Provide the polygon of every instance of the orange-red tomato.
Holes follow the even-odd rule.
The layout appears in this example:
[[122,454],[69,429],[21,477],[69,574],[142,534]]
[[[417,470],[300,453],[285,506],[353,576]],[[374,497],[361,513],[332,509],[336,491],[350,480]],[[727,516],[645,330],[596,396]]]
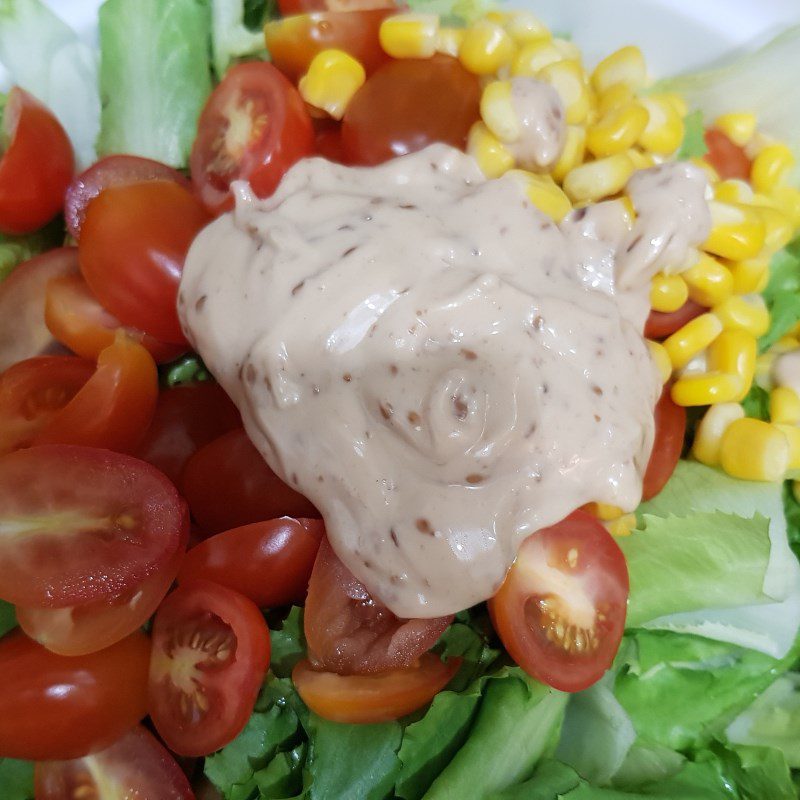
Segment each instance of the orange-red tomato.
[[682,307],[673,312],[659,312],[652,309],[646,322],[644,333],[647,338],[654,339],[661,339],[665,338],[678,330],[690,321],[706,311],[707,309],[691,300],[687,300]]
[[403,10],[404,6],[391,0],[279,0],[278,4],[281,16],[285,17],[290,15],[314,11],[331,11],[348,12],[382,8],[389,8],[396,12]]
[[661,491],[675,470],[683,448],[687,423],[686,409],[676,404],[671,397],[669,387],[664,390],[654,410],[655,432],[653,448],[643,480],[643,500],[649,500]]
[[705,132],[705,140],[708,150],[704,158],[717,172],[722,180],[733,179],[749,180],[752,163],[742,147],[735,144],[724,132],[712,127]]

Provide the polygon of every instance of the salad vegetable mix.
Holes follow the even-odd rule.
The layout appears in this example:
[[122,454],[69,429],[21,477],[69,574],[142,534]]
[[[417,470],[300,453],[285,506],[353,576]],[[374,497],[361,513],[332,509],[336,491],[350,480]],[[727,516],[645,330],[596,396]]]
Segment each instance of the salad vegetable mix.
[[[569,37],[552,33],[533,13],[462,0],[159,0],[105,0],[100,9],[98,53],[39,0],[0,0],[0,61],[13,83],[0,109],[0,800],[202,800],[638,800],[786,800],[800,796],[800,201],[793,164],[800,148],[799,27],[724,67],[652,82],[641,51],[631,44],[590,65]],[[239,203],[270,197],[294,163],[313,156],[368,168],[441,142],[468,152],[488,179],[514,180],[546,228],[601,204],[631,229],[641,210],[627,187],[634,176],[676,160],[706,180],[711,232],[689,261],[662,268],[652,280],[644,335],[663,390],[655,408],[655,437],[638,508],[591,503],[525,539],[504,581],[485,604],[427,619],[400,619],[343,564],[328,540],[322,516],[293,477],[272,472],[245,432],[239,410],[191,347],[177,307],[183,262],[201,229]],[[519,111],[520,90],[547,100],[562,138]],[[420,517],[418,533],[439,535]]]

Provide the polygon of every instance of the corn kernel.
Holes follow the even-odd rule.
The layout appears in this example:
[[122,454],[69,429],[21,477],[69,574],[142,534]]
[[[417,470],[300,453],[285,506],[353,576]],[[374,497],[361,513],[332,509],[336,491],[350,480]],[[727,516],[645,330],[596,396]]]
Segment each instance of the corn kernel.
[[379,31],[379,40],[382,48],[389,55],[395,58],[431,58],[436,51],[439,26],[439,16],[435,14],[404,13],[388,17],[382,21]]
[[751,171],[751,181],[756,191],[768,193],[784,181],[788,173],[794,165],[795,161],[792,151],[784,144],[776,143],[768,145],[762,149],[754,159]]
[[564,178],[563,185],[564,190],[573,202],[586,201],[596,201],[618,193],[624,188],[634,171],[633,163],[627,154],[618,154],[591,162],[585,163],[572,169]]
[[592,502],[585,505],[583,509],[597,518],[602,521],[610,521],[618,518],[624,513],[623,509],[615,505],[596,502]]
[[475,122],[468,133],[467,152],[475,158],[479,166],[487,178],[495,178],[502,175],[514,166],[514,158],[499,139],[490,132],[483,122]]
[[684,124],[682,116],[678,114],[673,103],[663,95],[654,95],[640,100],[648,114],[648,122],[638,139],[639,143],[645,150],[662,155],[669,155],[676,151],[681,145],[684,135]]
[[714,313],[719,319],[725,330],[742,330],[757,338],[765,334],[769,328],[770,322],[769,313],[762,298],[758,295],[748,298],[741,296],[732,296],[713,308]]
[[513,41],[509,35],[502,26],[488,20],[480,20],[466,30],[459,52],[459,59],[464,67],[469,71],[479,75],[486,75],[495,73],[503,66],[511,61],[515,50]]
[[556,46],[549,41],[537,41],[523,46],[515,55],[512,61],[510,70],[512,76],[520,76],[535,77],[544,67],[562,60],[562,55]]
[[708,348],[707,364],[710,371],[738,375],[742,381],[742,388],[740,394],[733,399],[738,401],[743,400],[752,385],[756,367],[757,351],[757,343],[755,337],[741,330],[724,330]]
[[800,396],[792,389],[788,387],[779,386],[771,390],[769,404],[770,418],[773,423],[779,424],[796,425],[800,424]]
[[754,114],[747,112],[735,112],[721,115],[714,121],[714,127],[721,131],[733,142],[739,146],[743,147],[748,144],[755,134],[757,124],[757,120]]
[[702,373],[685,375],[679,378],[673,385],[671,391],[671,397],[676,404],[686,407],[692,407],[732,402],[741,392],[742,383],[739,376],[723,373]]
[[648,169],[656,164],[655,157],[651,154],[643,152],[635,147],[632,147],[626,151],[636,170]]
[[741,479],[761,481],[778,481],[782,479],[789,463],[790,453],[789,443],[784,433],[775,426],[760,420],[744,418],[731,423],[723,435],[720,450],[720,460],[723,468],[728,474]]
[[678,115],[680,119],[683,119],[689,112],[688,104],[683,96],[676,92],[668,92],[658,95],[670,104]]
[[701,305],[708,307],[716,305],[729,297],[733,292],[733,278],[729,270],[722,264],[711,256],[703,253],[695,264],[682,272],[681,276],[687,285],[689,298]]
[[548,41],[552,38],[552,34],[545,24],[535,15],[528,11],[515,11],[508,14],[504,24],[506,30],[515,42],[521,45],[539,41]]
[[692,448],[692,455],[698,461],[709,466],[719,466],[722,436],[731,423],[746,416],[744,410],[739,403],[730,402],[713,404],[704,415],[697,427]]
[[576,43],[567,39],[557,37],[552,40],[555,47],[561,54],[563,60],[572,60],[580,63],[582,59],[582,54],[580,49]]
[[648,123],[649,116],[643,105],[637,102],[632,102],[613,109],[602,115],[598,121],[587,130],[587,147],[596,157],[603,157],[622,152],[632,147],[636,142]]
[[584,70],[577,61],[568,60],[552,63],[541,69],[538,75],[539,79],[550,84],[559,95],[564,106],[566,123],[570,125],[583,123],[586,119],[590,108],[591,98],[586,82]]
[[302,97],[309,105],[323,110],[336,119],[341,119],[349,102],[366,80],[365,70],[357,60],[344,51],[333,49],[328,49],[320,52],[312,59],[306,75],[300,79],[298,88]]
[[633,102],[636,98],[634,90],[628,85],[621,83],[616,83],[597,95],[597,111],[601,116],[612,110]]
[[440,27],[438,32],[436,44],[436,52],[457,58],[462,44],[465,33],[465,29],[452,27]]
[[713,166],[704,158],[696,158],[698,157],[689,159],[690,162],[704,173],[709,184],[712,187],[721,180],[720,179],[719,175]]
[[751,187],[747,182],[737,179],[727,179],[721,181],[714,186],[714,199],[726,203],[750,203],[753,199],[754,193]]
[[689,295],[688,288],[681,275],[668,275],[660,273],[653,277],[650,292],[650,305],[657,312],[670,313],[676,311],[684,305]]
[[595,91],[601,92],[618,83],[626,84],[635,90],[644,86],[647,80],[647,71],[644,57],[640,49],[634,46],[626,46],[609,55],[598,64],[593,73],[591,79]]
[[705,250],[721,257],[733,260],[740,260],[754,257],[759,253],[764,244],[766,233],[764,221],[756,209],[740,204],[722,203],[712,200],[709,204],[712,220],[712,230],[704,246]]
[[754,258],[740,261],[724,261],[732,277],[734,294],[747,294],[760,291],[759,287],[764,277],[768,277],[769,259],[764,256],[758,256]]
[[794,187],[790,186],[776,186],[772,191],[771,196],[777,206],[792,222],[795,227],[800,227],[800,191]]
[[756,209],[765,226],[765,235],[764,248],[767,252],[774,253],[786,246],[793,237],[795,228],[790,218],[783,212],[775,208],[767,206],[757,206]]
[[657,369],[663,384],[667,382],[672,374],[672,365],[667,351],[661,343],[650,340],[647,340],[647,345],[652,359]]
[[522,136],[522,128],[520,119],[515,110],[512,99],[512,90],[510,81],[492,81],[486,85],[482,93],[480,104],[481,117],[489,130],[502,141],[510,143],[517,141]]
[[713,314],[705,313],[690,321],[670,336],[663,342],[674,368],[679,369],[686,366],[693,358],[707,348],[723,330],[722,322]]
[[633,513],[627,513],[613,520],[608,521],[603,524],[612,536],[619,537],[629,536],[636,529],[637,523],[636,515]]
[[789,445],[789,458],[788,469],[796,469],[800,468],[800,428],[795,425],[777,424],[774,426],[785,435]]
[[507,174],[519,182],[531,203],[555,222],[561,222],[572,207],[568,197],[549,175],[541,175],[522,170],[510,170]]
[[586,129],[581,126],[567,126],[566,134],[561,154],[552,169],[551,174],[556,181],[563,182],[566,175],[582,163],[584,159],[585,153]]

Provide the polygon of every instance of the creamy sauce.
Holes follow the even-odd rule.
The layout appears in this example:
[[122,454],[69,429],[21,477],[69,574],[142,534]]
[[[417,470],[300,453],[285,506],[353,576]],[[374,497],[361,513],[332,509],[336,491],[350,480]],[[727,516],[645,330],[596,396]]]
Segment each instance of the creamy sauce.
[[[178,301],[185,331],[211,370],[241,409],[248,433],[271,466],[322,510],[329,537],[338,555],[370,591],[401,617],[437,616],[463,609],[494,594],[525,537],[592,500],[634,508],[653,440],[653,407],[661,386],[641,333],[650,273],[661,263],[650,247],[641,249],[650,266],[635,263],[630,249],[624,263],[637,277],[621,292],[614,277],[620,253],[636,233],[666,229],[695,179],[678,167],[658,203],[638,197],[639,218],[634,226],[619,201],[574,212],[560,229],[530,204],[513,178],[485,181],[472,158],[441,144],[374,169],[353,169],[313,158],[293,166],[272,198],[258,202],[240,185],[236,212],[218,219],[197,238],[187,260]],[[686,241],[687,249],[706,238],[699,224]]]
[[511,80],[511,100],[513,109],[519,125],[519,136],[516,141],[507,144],[509,151],[513,154],[518,165],[525,169],[536,171],[545,170],[557,161],[563,149],[566,135],[566,126],[563,102],[554,88],[548,84],[530,77],[517,77]]

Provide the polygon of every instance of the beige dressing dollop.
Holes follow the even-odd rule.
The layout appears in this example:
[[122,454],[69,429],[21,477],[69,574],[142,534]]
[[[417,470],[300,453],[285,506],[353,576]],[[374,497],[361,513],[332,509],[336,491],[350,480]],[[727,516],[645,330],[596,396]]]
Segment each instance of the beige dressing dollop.
[[[240,185],[236,211],[217,220],[199,236],[188,255],[178,303],[186,334],[242,412],[247,431],[272,468],[311,499],[324,514],[329,538],[338,554],[369,590],[401,617],[437,616],[461,610],[494,594],[526,536],[557,521],[588,501],[635,507],[653,440],[653,407],[661,388],[641,333],[649,276],[642,268],[619,304],[614,279],[615,255],[631,235],[631,222],[617,201],[572,213],[561,229],[532,207],[513,178],[485,181],[472,159],[447,146],[437,145],[376,168],[353,169],[316,159],[302,161],[289,171],[273,198],[258,202]],[[678,173],[672,190],[677,198],[692,194]],[[694,198],[698,215],[707,214],[702,185]],[[636,225],[648,230],[659,223],[642,212]],[[699,226],[688,247],[706,238]],[[656,214],[670,208],[662,197]]]
[[511,79],[511,98],[512,108],[519,124],[519,137],[515,142],[507,144],[509,151],[513,154],[518,165],[523,168],[536,171],[544,170],[556,163],[563,149],[566,136],[565,110],[561,98],[555,89],[549,84],[527,76],[522,76]]

